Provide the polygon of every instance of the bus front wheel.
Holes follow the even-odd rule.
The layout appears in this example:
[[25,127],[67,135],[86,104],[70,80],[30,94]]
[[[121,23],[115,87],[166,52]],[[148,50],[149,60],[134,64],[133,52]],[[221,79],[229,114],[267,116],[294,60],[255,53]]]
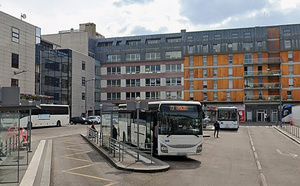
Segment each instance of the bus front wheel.
[[57,127],[61,127],[61,121],[57,121]]

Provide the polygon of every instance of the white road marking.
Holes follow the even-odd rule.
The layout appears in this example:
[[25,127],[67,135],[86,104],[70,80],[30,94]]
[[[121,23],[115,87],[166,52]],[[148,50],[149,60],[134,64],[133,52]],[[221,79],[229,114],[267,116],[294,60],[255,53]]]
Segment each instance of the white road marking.
[[295,158],[299,155],[289,153],[287,154],[282,153],[279,149],[276,150],[279,154],[287,156],[291,156],[291,157]]

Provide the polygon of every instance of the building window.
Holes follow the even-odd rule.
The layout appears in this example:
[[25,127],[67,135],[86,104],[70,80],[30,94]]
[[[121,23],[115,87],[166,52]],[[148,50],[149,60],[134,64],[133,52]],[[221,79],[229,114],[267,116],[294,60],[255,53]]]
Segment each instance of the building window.
[[203,92],[203,101],[207,101],[207,92]]
[[148,73],[160,73],[160,65],[146,65],[145,68],[145,72]]
[[107,74],[110,75],[121,74],[121,68],[119,67],[107,67]]
[[107,80],[107,87],[120,87],[121,85],[121,80]]
[[192,90],[194,89],[193,85],[193,81],[189,81],[189,87],[190,85],[189,89]]
[[82,77],[82,86],[85,86],[86,84],[85,77]]
[[146,79],[146,86],[160,86],[160,78],[152,78],[150,79]]
[[45,76],[45,85],[49,86],[60,87],[60,79],[55,77],[47,76]]
[[213,52],[220,52],[220,44],[213,44]]
[[82,70],[85,70],[86,66],[85,65],[85,61],[82,61]]
[[190,92],[189,94],[190,98],[189,100],[194,100],[194,92]]
[[156,44],[160,43],[161,40],[159,39],[147,39],[146,42],[148,44]]
[[182,85],[181,82],[181,78],[179,77],[175,78],[166,78],[166,85],[169,86],[175,86]]
[[176,100],[180,99],[178,100],[182,99],[181,91],[174,91],[176,92],[167,91],[166,94],[166,99],[171,99]]
[[134,100],[138,97],[140,97],[140,92],[126,92],[126,100]]
[[294,69],[293,66],[294,65],[289,65],[289,74],[293,74]]
[[227,88],[232,89],[233,87],[233,80],[231,79],[228,80],[229,87]]
[[187,39],[189,40],[193,40],[195,38],[192,36],[188,36]]
[[181,64],[170,64],[166,65],[166,72],[181,72],[182,71]]
[[228,74],[229,76],[233,76],[233,71],[232,67],[229,67],[228,70]]
[[97,89],[101,89],[101,80],[99,79],[95,79],[95,88]]
[[227,47],[229,51],[231,51],[233,46],[232,43],[228,43]]
[[232,65],[233,63],[233,56],[234,55],[230,54],[228,56],[228,61],[229,65]]
[[141,40],[130,40],[125,43],[128,45],[139,45],[141,42]]
[[140,79],[126,79],[126,87],[140,87]]
[[262,47],[262,41],[257,41],[257,47],[260,48]]
[[19,83],[18,79],[11,79],[11,87],[18,87],[18,81]]
[[97,76],[101,76],[101,67],[100,66],[96,66],[95,69],[95,75]]
[[126,74],[136,74],[140,73],[140,66],[126,66]]
[[289,79],[289,87],[293,87],[294,83],[293,85],[293,78],[291,76]]
[[216,77],[217,77],[217,68],[213,68],[213,76]]
[[292,100],[292,91],[287,91],[287,98],[288,100]]
[[283,31],[283,35],[286,36],[290,36],[291,34],[291,30],[289,29],[284,29]]
[[120,62],[121,60],[121,55],[107,55],[107,62]]
[[190,56],[189,59],[189,66],[193,66],[193,56]]
[[189,69],[189,77],[192,78],[194,77],[194,70],[193,69]]
[[263,62],[262,59],[262,53],[258,53],[257,55],[258,63],[262,63]]
[[284,42],[285,46],[284,44],[285,48],[286,49],[292,48],[291,47],[291,40],[285,40]]
[[214,92],[213,95],[214,101],[217,101],[218,99],[217,92]]
[[288,60],[289,62],[293,62],[293,51],[288,51]]
[[217,86],[217,80],[213,80],[213,84],[214,88],[215,89],[219,88]]
[[181,37],[176,37],[174,38],[168,38],[166,39],[167,43],[180,42],[181,42]]
[[237,51],[238,49],[238,43],[232,43],[232,51]]
[[207,66],[207,56],[202,56],[203,64],[203,66]]
[[194,46],[192,45],[190,46],[188,46],[188,53],[193,53],[194,51]]
[[217,66],[217,55],[213,55],[213,65],[216,66]]
[[181,51],[168,51],[170,52],[165,52],[165,58],[168,59],[178,59],[182,58]]
[[204,53],[208,53],[208,45],[203,45],[202,48]]
[[146,99],[160,99],[160,92],[146,92]]
[[151,53],[146,53],[145,56],[146,60],[159,60],[161,57],[160,52],[153,52]]
[[251,32],[245,32],[244,35],[244,37],[248,38],[251,37]]
[[19,68],[19,55],[14,53],[12,53],[12,59],[11,60],[12,64],[11,62],[11,67],[15,68]]
[[101,93],[99,92],[95,92],[95,102],[100,102],[101,100]]
[[209,37],[209,35],[203,35],[202,38],[204,39],[208,39]]
[[251,51],[253,48],[253,43],[245,43],[247,42],[243,43],[243,47],[244,51]]
[[139,61],[140,59],[140,54],[126,54],[126,61]]
[[239,36],[239,34],[235,32],[236,33],[232,33],[231,35],[234,39],[235,38]]
[[19,29],[17,28],[12,27],[12,41],[18,43],[19,43]]
[[207,81],[205,79],[203,82],[203,89],[207,89]]
[[82,92],[82,100],[85,100],[85,96],[86,97],[84,92],[83,94]]
[[207,77],[207,69],[203,69],[203,77]]
[[107,100],[120,100],[121,99],[121,95],[118,91],[118,93],[107,93]]
[[226,95],[227,101],[231,101],[231,93],[230,92],[226,92]]
[[253,62],[253,55],[251,54],[244,54],[244,64],[252,64]]

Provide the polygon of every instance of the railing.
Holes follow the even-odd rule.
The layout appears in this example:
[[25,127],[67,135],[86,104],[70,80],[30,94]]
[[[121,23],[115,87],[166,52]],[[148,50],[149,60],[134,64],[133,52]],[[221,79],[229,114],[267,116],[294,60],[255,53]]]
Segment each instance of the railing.
[[245,84],[244,87],[244,89],[279,89],[280,87],[280,83],[248,83],[250,84]]
[[269,70],[265,71],[244,71],[244,77],[247,76],[281,76],[281,70]]
[[252,100],[261,101],[280,101],[280,96],[278,95],[255,95],[255,96],[253,95],[251,96],[244,96],[244,101],[254,101]]
[[298,138],[300,138],[300,127],[296,125],[284,124],[280,126],[282,127],[281,128],[285,131]]
[[152,158],[153,154],[152,150],[153,144],[151,143],[140,143],[140,147],[146,147],[144,148],[138,148],[127,143],[122,141],[117,140],[108,136],[104,136],[103,133],[99,132],[96,130],[89,127],[87,127],[87,131],[86,136],[90,141],[92,141],[101,147],[108,148],[108,152],[114,156],[112,157],[116,157],[120,160],[118,161],[122,161],[124,160],[124,156],[125,154],[129,154],[132,156],[137,156],[137,157],[141,154],[146,153],[150,155],[150,160],[152,164],[153,162]]
[[248,60],[244,60],[244,64],[279,64],[281,63],[281,59],[280,57],[277,57],[273,58],[264,58],[254,59]]

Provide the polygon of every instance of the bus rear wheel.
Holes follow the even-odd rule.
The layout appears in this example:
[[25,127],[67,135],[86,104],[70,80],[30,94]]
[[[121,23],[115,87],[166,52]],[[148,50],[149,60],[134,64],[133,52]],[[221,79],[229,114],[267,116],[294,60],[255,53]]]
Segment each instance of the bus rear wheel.
[[61,127],[61,121],[57,121],[57,127]]

